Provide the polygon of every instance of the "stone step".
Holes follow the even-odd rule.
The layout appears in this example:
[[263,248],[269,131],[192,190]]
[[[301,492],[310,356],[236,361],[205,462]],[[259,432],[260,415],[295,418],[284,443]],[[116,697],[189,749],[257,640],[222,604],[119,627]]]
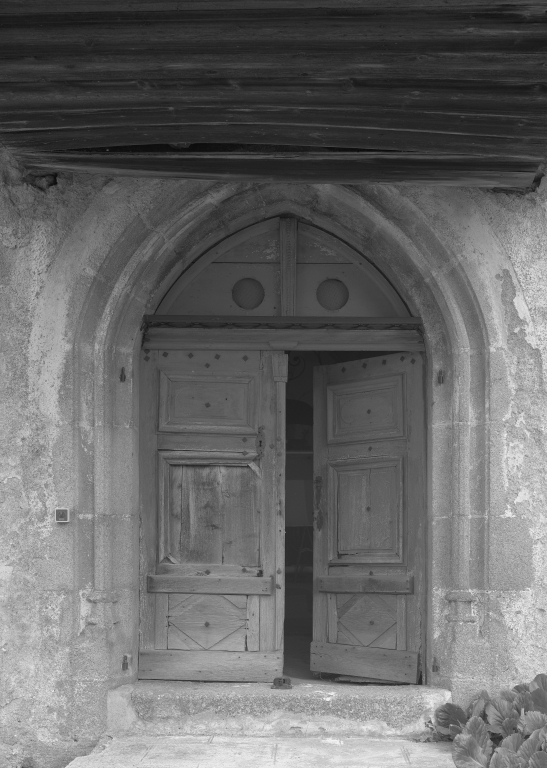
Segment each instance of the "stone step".
[[454,768],[451,756],[451,745],[447,743],[420,743],[399,739],[387,739],[316,737],[290,738],[262,737],[190,736],[172,737],[131,737],[114,739],[102,750],[70,762],[70,768],[318,768],[381,768]]
[[423,733],[436,708],[450,699],[450,692],[442,689],[419,686],[362,685],[319,680],[315,681],[294,681],[293,689],[277,690],[265,683],[139,682],[110,691],[108,705],[108,733],[114,736],[129,734],[208,736],[354,736],[385,737],[418,735]]

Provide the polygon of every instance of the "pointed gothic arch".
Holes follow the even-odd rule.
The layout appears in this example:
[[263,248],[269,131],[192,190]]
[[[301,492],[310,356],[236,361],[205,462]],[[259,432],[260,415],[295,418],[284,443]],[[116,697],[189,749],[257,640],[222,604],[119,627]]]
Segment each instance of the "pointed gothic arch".
[[[78,549],[82,584],[94,583],[85,599],[89,602],[88,617],[99,624],[105,656],[137,647],[138,593],[136,553],[138,541],[137,488],[138,381],[134,378],[134,362],[140,346],[139,328],[143,314],[153,312],[184,267],[225,237],[259,220],[289,214],[331,233],[356,250],[374,255],[374,264],[406,299],[410,313],[423,317],[429,364],[427,399],[432,402],[428,440],[429,465],[430,613],[437,623],[430,630],[428,669],[430,683],[439,685],[455,683],[464,675],[453,652],[473,618],[474,595],[487,587],[487,525],[471,536],[472,519],[480,512],[486,522],[488,479],[485,457],[488,443],[487,408],[488,350],[498,324],[488,285],[471,279],[465,266],[404,197],[389,189],[369,193],[358,188],[268,185],[257,187],[195,184],[187,186],[185,199],[179,187],[150,206],[146,223],[128,216],[126,230],[108,244],[108,255],[75,287],[74,302],[81,307],[74,335],[75,364],[74,375],[77,450],[75,464],[80,483],[78,507],[89,512],[89,522],[81,526]],[[110,674],[105,688],[128,682],[127,676]],[[452,623],[444,624],[437,619],[451,606]],[[111,618],[124,615],[123,623]]]

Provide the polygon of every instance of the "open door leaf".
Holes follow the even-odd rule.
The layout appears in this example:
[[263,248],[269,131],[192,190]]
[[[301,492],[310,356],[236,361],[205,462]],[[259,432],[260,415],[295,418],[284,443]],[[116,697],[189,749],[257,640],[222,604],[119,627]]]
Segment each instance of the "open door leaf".
[[542,751],[534,754],[530,759],[528,764],[528,768],[547,768],[547,753]]
[[488,758],[491,756],[493,748],[493,744],[489,737],[489,734],[485,723],[480,717],[476,716],[470,719],[465,726],[464,730],[464,734],[472,736],[479,745],[481,749]]
[[547,714],[537,711],[526,711],[521,717],[519,721],[519,726],[525,735],[529,735],[535,731],[542,728],[547,725]]
[[474,737],[468,734],[463,733],[455,737],[452,755],[456,768],[488,768],[489,761],[489,757]]
[[503,748],[513,752],[517,753],[522,745],[524,740],[523,736],[519,733],[515,733],[505,738],[504,738],[500,745],[500,748]]
[[547,692],[547,674],[540,673],[533,679],[529,685],[529,690],[532,691],[537,689],[541,689]]
[[[416,684],[419,677],[420,590],[423,583],[423,538],[410,532],[419,530],[419,514],[425,479],[421,458],[425,441],[423,429],[423,359],[419,354],[402,355],[398,352],[376,357],[313,367],[314,424],[313,462],[315,479],[314,578],[321,576],[321,587],[315,592],[313,615],[313,639],[310,656],[310,671],[355,678]],[[404,540],[405,563],[392,575],[367,577],[370,562],[395,562],[398,531]],[[468,718],[460,707],[449,705],[437,714],[438,732],[449,736],[451,726],[462,728]],[[330,569],[330,551],[340,552],[344,568]],[[381,439],[381,457],[367,453],[371,440]],[[405,630],[403,605],[417,614]],[[413,468],[409,474],[397,456],[412,456]],[[404,651],[394,640],[405,632],[407,641]],[[340,449],[349,440],[356,460]],[[324,626],[330,627],[329,641],[325,636]],[[366,508],[372,515],[362,515]]]
[[496,751],[490,763],[490,768],[521,768],[521,764],[516,754],[509,750],[500,747]]
[[539,711],[547,714],[547,690],[539,687],[531,691],[531,696],[534,703],[534,708]]
[[518,722],[519,714],[507,700],[499,697],[490,700],[485,709],[488,722],[488,730],[492,733],[508,736],[512,731],[506,732],[507,724],[505,726],[503,721],[516,719]]

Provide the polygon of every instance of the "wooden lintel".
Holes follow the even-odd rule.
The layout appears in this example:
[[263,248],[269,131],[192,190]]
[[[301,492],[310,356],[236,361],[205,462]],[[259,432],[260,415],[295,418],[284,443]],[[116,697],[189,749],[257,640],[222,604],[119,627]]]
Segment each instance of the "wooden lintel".
[[152,328],[147,331],[142,345],[148,349],[234,349],[257,350],[331,350],[336,349],[385,352],[390,351],[423,351],[425,347],[421,332],[416,329],[393,329],[349,330],[333,328],[321,329],[289,329],[199,328]]
[[421,317],[384,317],[318,316],[272,316],[250,315],[245,316],[233,315],[216,316],[206,315],[145,315],[143,319],[143,329],[156,328],[241,328],[249,329],[258,328],[278,329],[276,328],[317,329],[334,328],[348,330],[369,330],[417,328],[421,327],[422,321]]
[[408,182],[475,187],[524,188],[531,186],[543,158],[539,156],[455,155],[438,153],[398,152],[329,152],[314,151],[310,152],[243,153],[231,152],[195,152],[181,153],[159,152],[134,153],[98,152],[67,152],[19,153],[19,159],[31,173],[64,171],[96,173],[111,175],[171,178],[228,179],[247,181],[258,180],[275,182],[326,183],[393,182]]

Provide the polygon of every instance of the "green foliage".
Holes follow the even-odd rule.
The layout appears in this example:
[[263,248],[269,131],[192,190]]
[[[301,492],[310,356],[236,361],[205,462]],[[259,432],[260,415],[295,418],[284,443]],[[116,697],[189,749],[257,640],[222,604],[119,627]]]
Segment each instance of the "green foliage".
[[472,701],[466,712],[459,706],[449,703],[437,709],[435,713],[435,727],[440,736],[454,739],[453,758],[456,768],[547,768],[547,674],[538,674],[531,683],[518,685],[511,689],[502,689],[497,696],[492,697],[484,690]]

